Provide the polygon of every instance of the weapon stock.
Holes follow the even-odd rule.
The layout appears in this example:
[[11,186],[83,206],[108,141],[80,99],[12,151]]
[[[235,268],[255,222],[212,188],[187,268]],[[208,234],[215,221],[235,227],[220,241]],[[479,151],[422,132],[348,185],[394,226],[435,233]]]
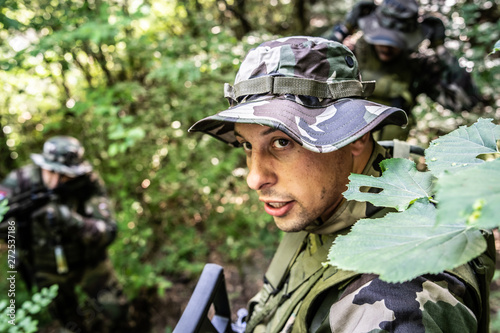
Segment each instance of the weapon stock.
[[[174,333],[206,333],[232,333],[231,324],[231,315],[229,302],[224,279],[223,268],[215,264],[206,264],[189,302],[173,332]],[[215,314],[211,320],[207,317],[212,303],[215,310]]]

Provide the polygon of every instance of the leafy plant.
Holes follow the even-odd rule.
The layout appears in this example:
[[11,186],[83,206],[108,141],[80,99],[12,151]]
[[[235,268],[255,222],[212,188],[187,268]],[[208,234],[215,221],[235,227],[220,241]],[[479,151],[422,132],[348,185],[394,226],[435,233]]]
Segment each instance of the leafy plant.
[[24,302],[20,308],[16,310],[14,319],[10,318],[11,310],[10,305],[8,300],[1,300],[0,303],[0,332],[17,333],[30,333],[38,331],[38,320],[33,317],[44,311],[51,302],[57,295],[58,289],[58,285],[53,285],[49,288],[43,288],[40,292],[33,294],[31,299]]
[[[470,127],[463,126],[454,131],[431,142],[431,146],[424,151],[429,171],[418,171],[414,162],[404,159],[394,158],[381,162],[382,176],[377,178],[364,175],[351,174],[348,189],[343,195],[349,200],[368,201],[377,206],[394,208],[398,212],[391,212],[379,219],[364,219],[357,222],[349,234],[337,237],[328,256],[330,264],[346,270],[379,274],[381,279],[390,282],[403,282],[425,273],[436,273],[454,268],[466,263],[482,253],[487,247],[480,229],[491,229],[500,226],[500,214],[497,205],[500,200],[500,162],[497,142],[500,138],[500,126],[492,123],[490,119],[480,119]],[[364,185],[381,189],[380,193],[367,193],[359,191]]]

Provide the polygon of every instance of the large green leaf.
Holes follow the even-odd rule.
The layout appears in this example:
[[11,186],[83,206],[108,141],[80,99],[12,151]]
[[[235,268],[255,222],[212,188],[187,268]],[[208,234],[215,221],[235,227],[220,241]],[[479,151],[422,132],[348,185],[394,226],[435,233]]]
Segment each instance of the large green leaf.
[[329,263],[342,269],[368,273],[378,274],[382,280],[389,282],[401,282],[409,280],[426,273],[436,273],[454,268],[469,261],[483,252],[486,248],[486,243],[480,231],[472,228],[467,228],[464,223],[444,223],[436,225],[436,209],[432,204],[420,199],[404,212],[389,213],[385,217],[377,219],[364,219],[357,222],[349,234],[337,237],[328,254]]
[[438,219],[438,223],[448,223],[459,220],[477,228],[492,229],[500,226],[500,211],[499,207],[500,199],[500,158],[496,160],[484,163],[474,168],[470,168],[454,174],[445,174],[438,180],[436,190],[436,197],[439,202],[437,215]]
[[491,119],[480,119],[470,127],[462,126],[450,133],[432,141],[429,147],[425,152],[427,166],[434,176],[438,176],[445,171],[454,172],[483,163],[485,161],[477,158],[479,154],[493,153],[498,153],[496,141],[500,139],[500,126],[493,124]]
[[[343,194],[349,200],[368,201],[377,206],[392,207],[400,211],[405,210],[411,203],[420,198],[428,198],[431,196],[432,182],[432,175],[428,172],[419,172],[416,168],[415,163],[406,159],[395,158],[386,160],[380,163],[383,173],[382,177],[377,177],[355,174],[350,174],[348,188]],[[361,189],[368,186],[383,190],[378,193],[361,192]]]

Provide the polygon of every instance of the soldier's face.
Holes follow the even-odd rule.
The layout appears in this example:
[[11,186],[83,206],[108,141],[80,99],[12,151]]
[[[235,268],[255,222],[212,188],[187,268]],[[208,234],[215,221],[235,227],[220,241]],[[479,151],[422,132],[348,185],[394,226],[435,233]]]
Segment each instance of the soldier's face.
[[235,129],[237,139],[243,145],[249,170],[247,181],[249,187],[258,192],[259,200],[264,203],[265,211],[273,217],[275,222],[280,229],[289,232],[300,231],[320,217],[324,220],[328,219],[343,199],[342,193],[346,190],[349,175],[355,167],[355,162],[351,150],[351,145],[346,146],[337,151],[329,153],[316,153],[305,149],[284,133],[266,126],[251,124],[236,124]]
[[45,186],[50,190],[54,189],[60,184],[67,182],[70,178],[64,175],[46,169],[42,169],[42,178]]
[[382,62],[389,62],[393,60],[399,56],[401,54],[402,50],[398,48],[390,46],[380,45],[374,45],[377,55]]

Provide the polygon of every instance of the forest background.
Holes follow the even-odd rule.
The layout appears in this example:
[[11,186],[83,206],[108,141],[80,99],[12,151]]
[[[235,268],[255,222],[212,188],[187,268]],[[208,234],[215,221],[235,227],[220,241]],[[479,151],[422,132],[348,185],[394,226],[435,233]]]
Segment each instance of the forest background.
[[[119,236],[110,248],[110,255],[128,297],[133,301],[137,323],[150,319],[150,332],[170,332],[177,322],[205,263],[214,262],[224,265],[233,312],[242,307],[258,288],[258,282],[281,235],[270,218],[264,213],[254,195],[248,191],[245,181],[246,170],[242,153],[204,135],[187,133],[187,129],[198,119],[227,107],[223,94],[223,82],[231,83],[246,52],[267,39],[293,35],[322,35],[339,22],[356,1],[348,0],[114,0],[110,1],[94,0],[0,0],[0,178],[4,178],[8,172],[29,162],[29,153],[41,151],[43,142],[51,136],[63,134],[77,137],[86,148],[86,156],[103,178],[113,203],[119,225]],[[419,122],[411,134],[410,142],[425,147],[430,140],[463,125],[473,124],[478,117],[493,118],[498,125],[500,118],[500,59],[497,52],[491,55],[496,41],[500,39],[500,3],[487,0],[425,0],[420,2],[423,12],[441,15],[447,28],[446,45],[472,75],[486,101],[484,106],[454,114],[422,96],[415,111]],[[491,298],[492,310],[492,332],[500,332],[500,295],[493,293]],[[48,316],[42,312],[39,327],[49,330],[51,326]],[[21,285],[16,297],[19,302],[31,298]],[[8,296],[3,283],[0,287],[0,301]],[[6,263],[6,250],[2,242],[0,261]],[[500,284],[495,277],[494,290]]]

